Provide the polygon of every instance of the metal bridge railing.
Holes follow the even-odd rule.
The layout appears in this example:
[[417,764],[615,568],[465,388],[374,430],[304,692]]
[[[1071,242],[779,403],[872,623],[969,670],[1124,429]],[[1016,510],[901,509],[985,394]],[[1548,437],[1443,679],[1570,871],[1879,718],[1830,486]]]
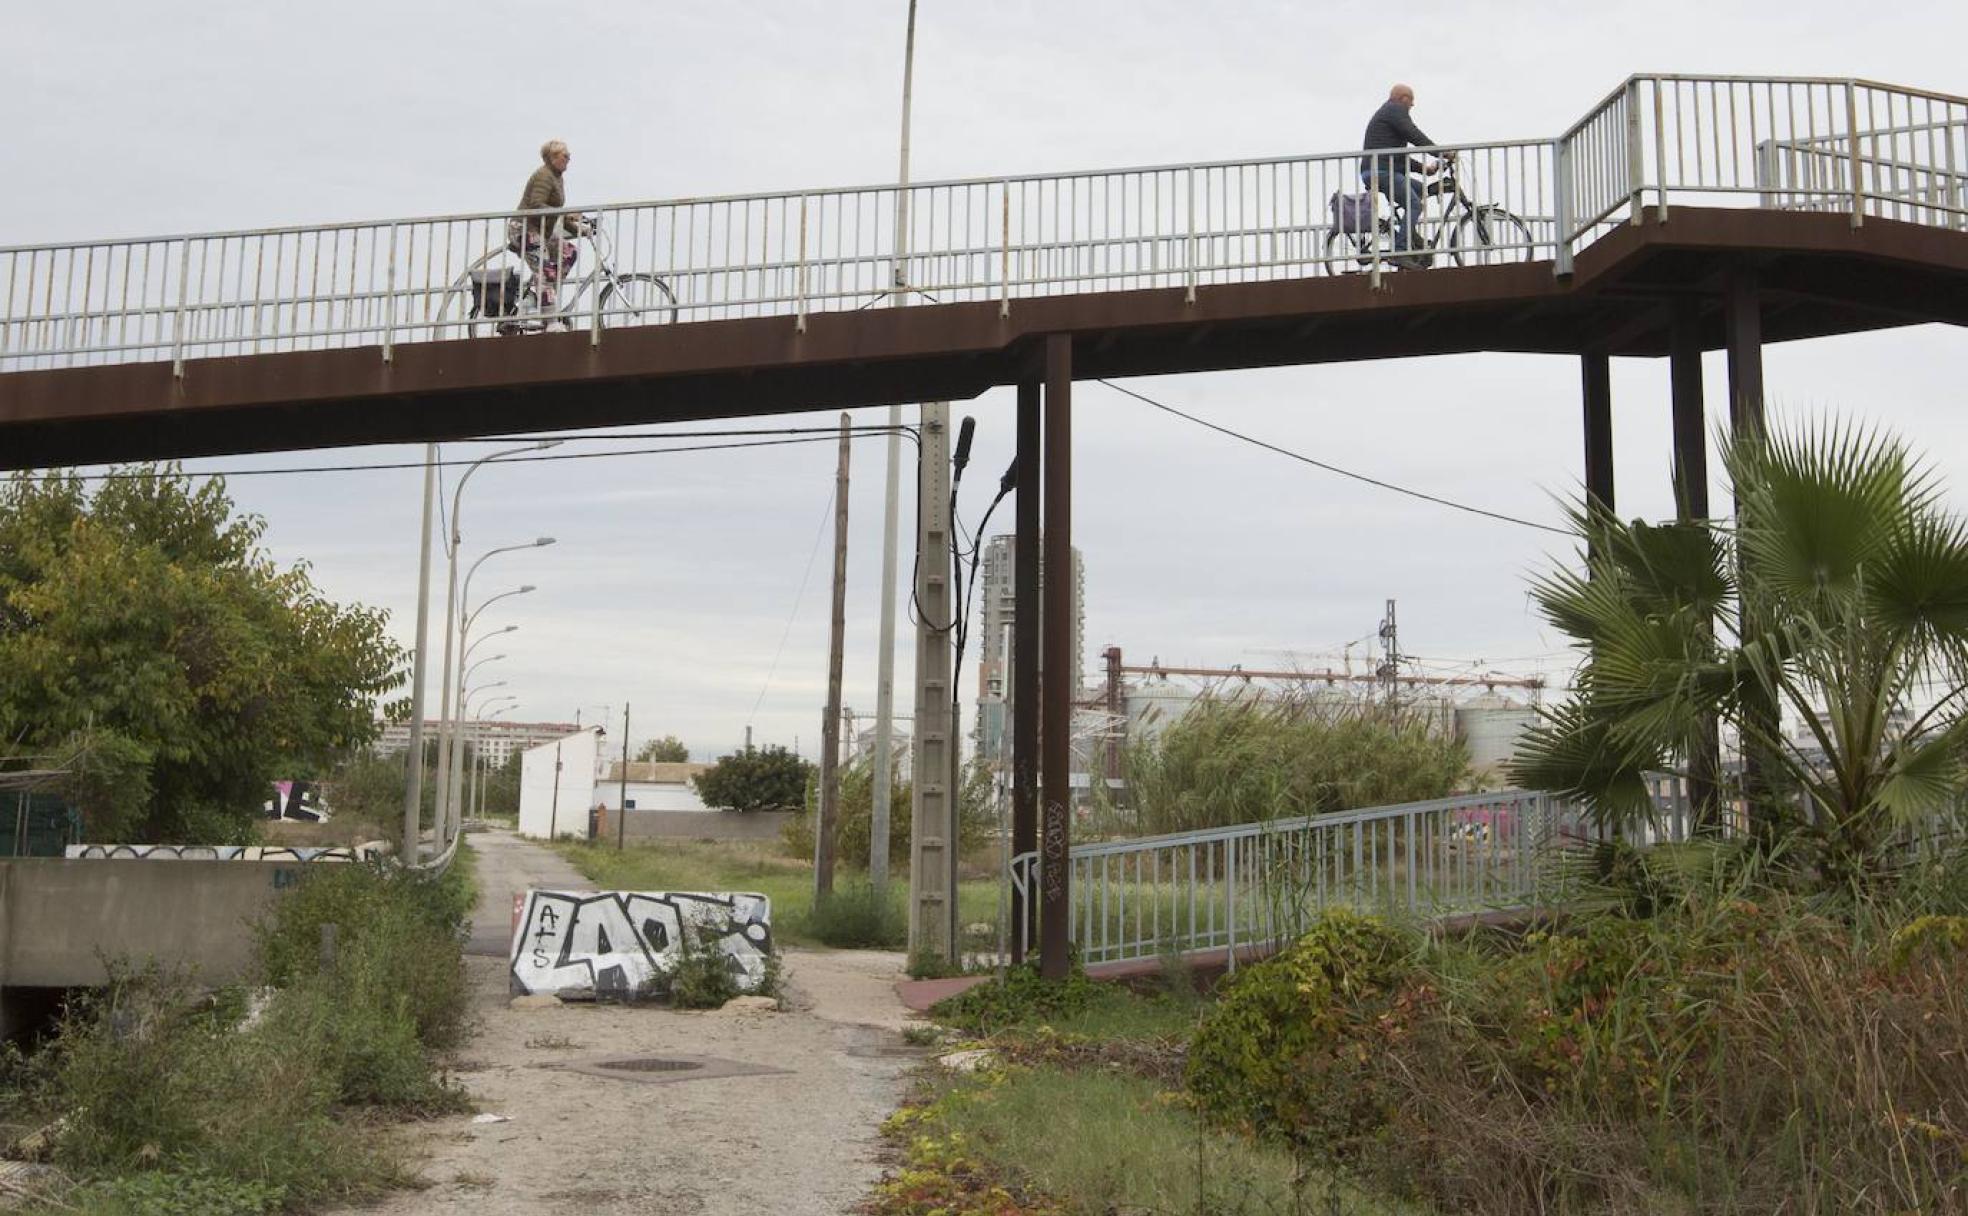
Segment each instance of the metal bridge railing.
[[[1070,851],[1071,934],[1083,962],[1090,964],[1214,949],[1247,950],[1297,937],[1327,908],[1338,906],[1419,918],[1522,907],[1553,897],[1551,861],[1565,846],[1599,840],[1602,835],[1570,803],[1540,792],[1504,791],[1160,836],[1078,845]],[[1662,801],[1657,822],[1633,834],[1634,843],[1687,839],[1689,809],[1684,799]],[[1013,859],[1011,898],[1027,900],[1026,926],[1036,925],[1036,853]]]
[[[1297,157],[634,203],[599,207],[603,240],[587,244],[562,287],[566,323],[600,344],[615,327],[782,315],[803,329],[808,315],[876,307],[904,289],[918,302],[993,302],[1006,314],[1020,300],[1074,293],[1180,288],[1190,298],[1215,286],[1334,273],[1366,273],[1377,283],[1388,264],[1385,236],[1357,245],[1336,228],[1334,198],[1362,192],[1358,151]],[[1968,228],[1968,100],[1848,79],[1635,76],[1560,137],[1453,146],[1470,200],[1508,215],[1479,245],[1454,224],[1443,232],[1436,264],[1547,260],[1567,274],[1574,251],[1615,225],[1674,202],[1812,210],[1835,209],[1946,227]],[[519,265],[508,244],[510,212],[0,248],[0,373],[110,363],[157,362],[288,351],[373,348],[388,362],[399,345],[494,333],[492,320],[471,317],[470,272]]]
[[1968,229],[1968,98],[1843,78],[1647,75],[1632,77],[1561,137],[1559,156],[1572,207],[1568,237],[1575,249],[1619,222],[1637,222],[1649,205],[1669,217],[1673,203],[1849,213],[1856,228],[1871,216],[1958,230]]

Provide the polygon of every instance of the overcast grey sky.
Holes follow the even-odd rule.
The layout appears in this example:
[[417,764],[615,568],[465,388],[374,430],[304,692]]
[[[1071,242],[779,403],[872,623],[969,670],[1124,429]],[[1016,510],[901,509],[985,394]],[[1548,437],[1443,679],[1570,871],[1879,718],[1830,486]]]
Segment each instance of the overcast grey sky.
[[[893,181],[906,0],[558,5],[347,0],[333,5],[77,3],[9,6],[4,102],[13,187],[0,195],[0,244],[497,209],[512,204],[546,137],[572,144],[571,204]],[[1849,3],[1411,3],[1374,10],[1300,3],[1053,0],[985,5],[921,0],[913,175],[927,179],[1347,150],[1393,79],[1417,87],[1416,121],[1444,142],[1555,135],[1634,71],[1849,75],[1963,93],[1968,8],[1933,0],[1855,10]],[[492,666],[534,720],[635,704],[634,735],[675,732],[705,755],[756,734],[813,753],[826,681],[826,517],[835,453],[823,446],[491,468],[474,477],[465,512],[466,554],[550,533],[556,548],[488,561],[476,589],[541,588],[488,609],[485,625],[520,624]],[[1087,567],[1087,646],[1188,664],[1275,664],[1281,651],[1325,652],[1372,631],[1387,597],[1398,598],[1405,651],[1561,677],[1570,664],[1528,609],[1524,575],[1548,563],[1555,537],[1403,499],[1240,445],[1092,384],[1076,393],[1076,537]],[[1334,463],[1504,512],[1552,522],[1580,479],[1577,363],[1552,357],[1466,357],[1148,379],[1133,386],[1186,410]],[[1776,418],[1831,410],[1891,427],[1925,449],[1959,494],[1968,491],[1968,429],[1959,381],[1968,334],[1930,327],[1771,348],[1766,376]],[[236,502],[269,519],[268,546],[280,561],[308,560],[327,595],[386,606],[406,643],[413,623],[419,474],[408,471],[233,480]],[[1614,372],[1618,504],[1625,515],[1669,514],[1666,365],[1622,361]],[[866,713],[874,706],[882,444],[866,440],[855,450],[846,701]],[[980,428],[962,514],[974,522],[1012,451],[1010,394],[957,404]],[[193,463],[196,468],[261,468],[322,462],[291,454]],[[414,460],[411,448],[341,452],[336,461]],[[906,713],[910,646],[898,658],[898,702]],[[1710,356],[1710,402],[1721,401],[1722,358]]]

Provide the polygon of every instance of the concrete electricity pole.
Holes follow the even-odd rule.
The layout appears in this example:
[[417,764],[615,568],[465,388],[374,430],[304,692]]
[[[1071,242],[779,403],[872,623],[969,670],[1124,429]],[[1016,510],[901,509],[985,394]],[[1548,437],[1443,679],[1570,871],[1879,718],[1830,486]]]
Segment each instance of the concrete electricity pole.
[[910,952],[953,960],[958,941],[953,877],[956,854],[955,791],[949,787],[956,742],[951,710],[953,599],[952,591],[953,545],[951,518],[949,404],[928,402],[922,406],[919,478],[919,548],[921,559],[916,578],[917,637],[912,826]]
[[[888,414],[889,433],[887,443],[876,716],[871,816],[870,883],[878,897],[885,889],[888,875],[893,763],[893,698],[899,503],[901,406],[891,405]],[[904,192],[898,196],[895,246],[898,259],[892,277],[892,306],[907,305],[905,258],[908,246],[906,189],[910,176],[910,128],[916,0],[910,0],[907,25],[898,182]]]
[[[849,471],[852,436],[850,415],[842,412],[835,498],[835,543],[828,674],[828,700],[823,722],[819,780],[819,805],[815,836],[815,901],[832,894],[840,781],[839,764],[847,566],[847,536],[849,505]],[[876,838],[877,845],[885,842],[881,836]]]
[[438,447],[432,443],[426,445],[426,456],[420,539],[420,569],[409,732],[408,764],[400,855],[403,865],[415,865],[418,860],[423,779],[423,732],[428,661],[428,618],[429,614],[432,516],[437,492],[436,475]]

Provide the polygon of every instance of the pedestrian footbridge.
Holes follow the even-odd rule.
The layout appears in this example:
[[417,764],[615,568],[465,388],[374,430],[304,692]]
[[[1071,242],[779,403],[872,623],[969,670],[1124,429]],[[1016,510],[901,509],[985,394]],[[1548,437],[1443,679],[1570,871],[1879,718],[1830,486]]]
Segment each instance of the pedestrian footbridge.
[[1968,317],[1968,99],[1859,79],[1648,76],[1630,78],[1556,135],[1452,147],[1470,210],[1423,229],[1437,238],[1433,269],[1400,269],[1381,239],[1335,228],[1334,198],[1359,191],[1359,152],[606,205],[562,296],[567,312],[548,331],[503,337],[473,311],[472,273],[507,266],[507,212],[0,248],[0,468],[467,436],[530,428],[607,425],[969,396],[1035,377],[1041,338],[1068,335],[1076,379],[1483,350],[1605,356],[1669,354],[1679,322],[1683,346],[1713,349],[1748,318],[1762,342]]

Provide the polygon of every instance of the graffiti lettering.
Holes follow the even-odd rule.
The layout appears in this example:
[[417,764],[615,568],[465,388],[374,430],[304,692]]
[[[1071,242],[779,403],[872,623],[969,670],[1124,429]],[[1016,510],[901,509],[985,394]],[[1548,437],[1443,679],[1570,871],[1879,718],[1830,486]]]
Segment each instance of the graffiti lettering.
[[91,860],[151,860],[164,861],[187,860],[278,861],[299,863],[365,861],[383,855],[383,846],[377,842],[352,846],[307,847],[217,845],[69,845],[65,851],[65,858]]
[[624,892],[569,892],[527,891],[510,950],[510,989],[516,994],[543,993],[625,999],[658,992],[683,952],[686,932],[693,942],[720,952],[742,991],[756,991],[765,978],[765,962],[771,953],[769,899],[754,893]]

